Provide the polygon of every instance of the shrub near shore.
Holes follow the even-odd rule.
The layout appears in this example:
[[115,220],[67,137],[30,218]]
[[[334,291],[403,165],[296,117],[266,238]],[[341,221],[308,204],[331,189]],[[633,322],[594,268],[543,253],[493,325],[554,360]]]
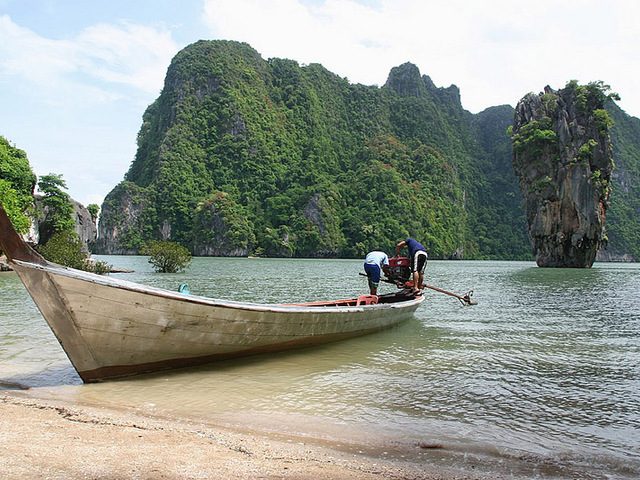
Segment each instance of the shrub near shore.
[[101,274],[109,273],[112,267],[107,262],[91,260],[88,254],[83,249],[83,244],[75,233],[67,231],[63,231],[54,234],[45,245],[38,247],[38,251],[49,261],[80,270]]
[[167,273],[176,273],[185,269],[191,261],[191,254],[185,247],[175,242],[163,241],[150,241],[141,249],[141,254],[145,255],[149,255],[149,263],[153,265],[156,272]]

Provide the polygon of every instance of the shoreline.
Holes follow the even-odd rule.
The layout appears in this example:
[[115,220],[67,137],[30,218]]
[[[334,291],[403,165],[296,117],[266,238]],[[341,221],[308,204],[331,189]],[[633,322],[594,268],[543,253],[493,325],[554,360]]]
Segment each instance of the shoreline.
[[[319,441],[285,433],[271,433],[198,422],[191,419],[166,417],[151,417],[134,411],[76,404],[39,398],[16,391],[0,391],[0,437],[5,448],[0,449],[0,469],[5,479],[44,478],[57,479],[92,478],[122,479],[133,478],[185,479],[198,478],[228,478],[363,479],[441,480],[481,480],[501,478],[501,475],[483,475],[431,465],[425,462],[403,461],[347,451],[334,442]],[[416,448],[434,448],[426,445]]]

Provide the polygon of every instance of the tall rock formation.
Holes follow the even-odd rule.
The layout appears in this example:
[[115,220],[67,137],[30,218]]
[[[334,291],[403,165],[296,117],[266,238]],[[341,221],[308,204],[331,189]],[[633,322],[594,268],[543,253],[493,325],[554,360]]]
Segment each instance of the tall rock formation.
[[[125,181],[117,185],[107,196],[101,208],[101,213],[98,228],[98,237],[91,250],[95,253],[114,255],[132,255],[138,253],[138,249],[131,246],[141,244],[149,223],[148,217],[144,215],[148,208],[149,201],[146,195],[146,189],[130,182]],[[165,236],[159,239],[166,240]]]
[[75,231],[82,243],[85,250],[89,251],[91,245],[96,241],[97,235],[97,229],[96,222],[86,207],[80,203],[72,199],[71,199],[74,209]]
[[[95,220],[85,206],[71,198],[69,200],[73,208],[73,212],[74,230],[81,242],[84,250],[88,252],[95,241],[97,237],[97,228]],[[38,212],[32,221],[32,225],[29,231],[25,236],[25,240],[34,244],[44,244],[49,240],[52,233],[49,218],[49,209],[43,203],[41,195],[34,195],[33,199],[36,213]]]
[[543,93],[526,95],[516,106],[512,135],[513,145],[513,164],[524,196],[529,235],[537,264],[543,267],[591,267],[599,249],[606,242],[605,222],[610,192],[610,182],[613,166],[612,150],[609,132],[612,122],[604,107],[608,99],[606,86],[599,82],[583,86],[572,80],[565,88],[555,92],[548,86]]

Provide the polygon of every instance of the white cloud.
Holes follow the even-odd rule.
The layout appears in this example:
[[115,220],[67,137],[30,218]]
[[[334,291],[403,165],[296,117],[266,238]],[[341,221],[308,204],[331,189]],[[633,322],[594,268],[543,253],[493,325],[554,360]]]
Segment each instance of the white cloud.
[[83,101],[91,98],[95,101],[113,100],[121,95],[107,84],[127,86],[148,93],[157,93],[161,89],[165,73],[171,59],[178,49],[169,32],[146,26],[123,23],[115,25],[101,24],[88,27],[71,39],[61,40],[48,39],[14,23],[8,15],[1,15],[0,21],[0,76],[18,76],[42,89],[41,93],[53,92],[60,88],[67,91],[79,89],[84,92]]
[[61,75],[71,73],[76,70],[74,63],[75,49],[72,43],[67,41],[52,41],[39,36],[27,29],[21,27],[16,24],[6,15],[1,15],[0,20],[0,59],[0,72],[4,75],[14,75],[21,76],[28,81],[37,84],[45,84],[57,79]]
[[529,91],[541,91],[546,84],[559,89],[572,78],[583,82],[602,80],[623,96],[621,105],[634,115],[640,115],[640,94],[635,94],[640,68],[639,18],[640,6],[633,0],[614,0],[607,2],[592,0],[533,0],[514,2],[510,0],[467,1],[381,0],[370,5],[353,0],[328,0],[310,3],[299,0],[204,0],[203,18],[215,37],[246,41],[266,57],[288,57],[303,63],[319,62],[330,70],[355,82],[378,85],[384,83],[391,68],[407,61],[414,63],[439,86],[459,85],[465,109],[478,111],[489,106],[507,103],[513,105]]
[[5,108],[0,111],[0,134],[8,138],[26,151],[34,171],[39,175],[51,172],[63,173],[71,196],[84,203],[102,198],[123,176],[135,152],[135,140],[143,110],[161,90],[167,68],[172,57],[179,49],[168,30],[130,23],[95,24],[63,39],[47,38],[14,22],[8,15],[0,15],[0,102]]
[[[204,21],[219,38],[247,41],[265,57],[287,57],[306,63],[320,62],[329,69],[341,75],[354,72],[352,80],[365,83],[379,83],[378,75],[372,75],[375,57],[387,49],[385,39],[375,32],[384,27],[385,19],[380,12],[351,1],[333,1],[314,6],[307,6],[296,0],[277,0],[266,2],[256,0],[226,1],[205,1],[204,12]],[[358,25],[366,28],[354,28],[353,18],[360,19]],[[359,68],[352,68],[354,63],[358,64]]]
[[150,27],[125,23],[120,25],[103,24],[92,26],[84,30],[77,38],[77,43],[81,58],[83,70],[92,75],[108,82],[120,83],[131,86],[150,93],[158,93],[162,87],[165,73],[171,59],[179,49],[172,39],[170,32],[156,30]]

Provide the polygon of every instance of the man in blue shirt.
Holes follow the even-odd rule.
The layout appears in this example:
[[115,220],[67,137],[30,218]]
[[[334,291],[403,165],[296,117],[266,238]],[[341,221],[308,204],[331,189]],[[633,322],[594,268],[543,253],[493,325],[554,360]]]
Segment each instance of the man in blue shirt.
[[368,253],[365,259],[364,268],[367,275],[371,295],[377,295],[377,290],[380,280],[382,271],[386,273],[389,266],[389,260],[387,254],[381,251],[373,251]]
[[427,261],[427,255],[425,247],[413,238],[407,238],[406,240],[399,242],[396,246],[396,257],[400,254],[401,249],[406,246],[409,252],[408,256],[413,279],[413,290],[414,294],[419,294],[424,287],[424,271]]

